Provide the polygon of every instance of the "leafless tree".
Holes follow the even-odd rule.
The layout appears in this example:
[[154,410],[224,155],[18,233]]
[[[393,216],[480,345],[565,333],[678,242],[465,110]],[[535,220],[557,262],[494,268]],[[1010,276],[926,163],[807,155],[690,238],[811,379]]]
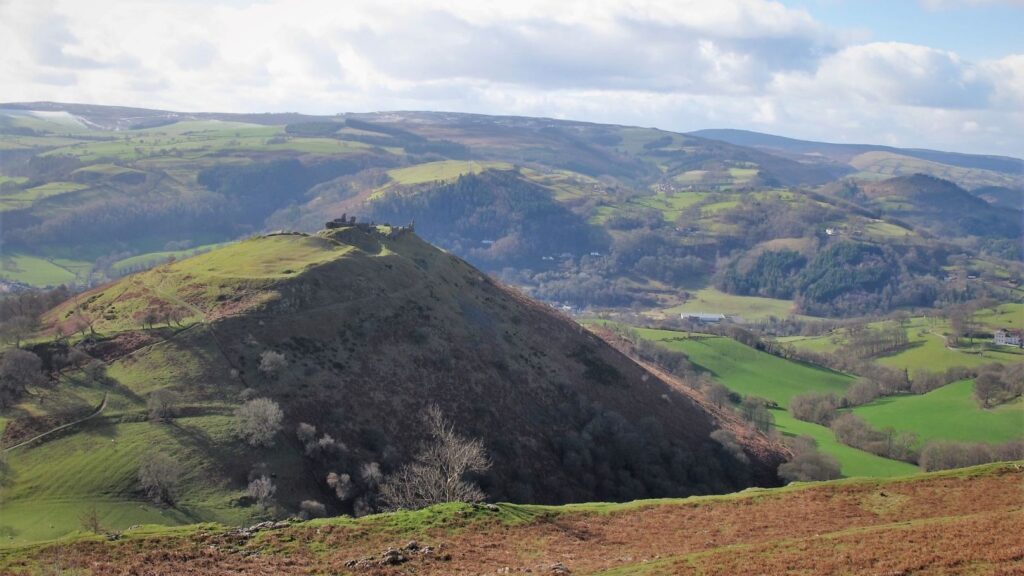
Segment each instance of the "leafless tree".
[[5,352],[0,363],[0,406],[23,393],[29,386],[41,384],[44,379],[41,369],[41,360],[37,355],[29,351],[15,348]]
[[271,446],[275,436],[281,428],[283,413],[277,403],[268,398],[255,398],[246,402],[235,411],[235,419],[236,431],[239,436],[252,446]]
[[813,439],[806,436],[801,436],[793,439],[789,443],[794,455],[792,459],[780,465],[778,469],[779,476],[788,481],[812,481],[836,479],[840,477],[840,467],[837,461],[829,455],[819,452]]
[[173,505],[176,500],[178,487],[183,470],[181,464],[166,454],[154,451],[144,455],[138,473],[140,486],[153,501],[159,504]]
[[180,396],[175,392],[168,389],[162,389],[154,391],[150,394],[147,400],[147,407],[150,421],[159,422],[168,420],[174,417],[177,413],[180,402]]
[[261,354],[259,368],[261,372],[269,377],[277,374],[287,366],[287,362],[284,354],[270,350],[266,350]]
[[725,386],[717,382],[715,383],[711,383],[706,389],[706,396],[709,402],[710,402],[719,408],[723,407],[729,398],[729,389]]
[[866,404],[876,399],[879,395],[879,388],[878,384],[871,380],[866,378],[860,378],[852,384],[846,392],[845,398],[849,406],[858,406]]
[[100,534],[104,532],[104,529],[101,523],[96,506],[93,506],[80,516],[80,525],[86,530],[95,534]]
[[37,323],[36,319],[30,316],[19,315],[12,317],[0,325],[0,336],[5,341],[14,343],[16,347],[20,348],[21,341],[35,330]]
[[273,495],[276,491],[276,487],[268,476],[263,475],[254,479],[248,484],[247,491],[248,496],[257,502],[261,506],[266,506]]
[[483,491],[474,483],[466,479],[467,474],[487,472],[491,465],[482,441],[459,435],[437,406],[431,405],[424,414],[429,439],[419,446],[412,462],[405,465],[384,480],[381,486],[380,495],[384,503],[391,509],[416,509],[444,502],[476,502],[485,499]]

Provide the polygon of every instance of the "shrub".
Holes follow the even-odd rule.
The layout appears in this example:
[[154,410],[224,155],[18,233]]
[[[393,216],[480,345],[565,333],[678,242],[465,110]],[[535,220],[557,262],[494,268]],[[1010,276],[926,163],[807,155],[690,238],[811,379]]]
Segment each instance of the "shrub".
[[858,406],[866,404],[878,398],[880,394],[879,386],[874,381],[864,378],[860,378],[849,387],[845,395],[846,402],[850,406]]
[[300,503],[300,517],[305,520],[327,516],[326,507],[320,502],[313,500],[305,500]]
[[800,481],[816,481],[837,479],[841,476],[839,462],[831,456],[818,451],[815,441],[811,437],[801,436],[790,441],[790,446],[794,454],[792,459],[780,465],[778,469],[779,476],[789,482]]
[[837,416],[838,400],[834,395],[830,394],[809,393],[809,394],[796,395],[791,398],[789,406],[790,413],[797,419],[816,423],[828,427]]
[[743,398],[741,405],[741,414],[744,419],[755,427],[759,431],[765,433],[769,431],[774,423],[774,417],[768,409],[769,401],[763,398],[752,396],[747,396]]

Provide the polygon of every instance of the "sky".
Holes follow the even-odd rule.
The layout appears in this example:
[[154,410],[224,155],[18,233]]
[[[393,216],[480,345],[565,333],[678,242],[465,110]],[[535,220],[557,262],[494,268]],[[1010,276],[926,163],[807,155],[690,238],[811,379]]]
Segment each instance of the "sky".
[[505,0],[4,0],[0,2],[0,102],[48,100],[192,111],[337,113],[391,110],[432,110],[550,117],[690,131],[705,128],[739,128],[823,141],[871,143],[1024,157],[1024,0]]

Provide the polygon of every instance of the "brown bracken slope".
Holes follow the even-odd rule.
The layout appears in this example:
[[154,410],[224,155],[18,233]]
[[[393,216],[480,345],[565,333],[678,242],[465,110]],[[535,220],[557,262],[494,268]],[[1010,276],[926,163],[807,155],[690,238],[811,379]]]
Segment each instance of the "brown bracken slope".
[[856,479],[775,489],[757,489],[730,496],[560,507],[452,505],[359,519],[335,519],[283,524],[259,530],[234,530],[204,525],[171,533],[130,531],[113,542],[98,538],[0,552],[2,574],[41,574],[58,565],[75,574],[217,574],[240,575],[299,574],[441,575],[521,573],[546,574],[678,574],[683,575],[798,574],[1024,574],[1024,465],[1011,463],[890,480]]

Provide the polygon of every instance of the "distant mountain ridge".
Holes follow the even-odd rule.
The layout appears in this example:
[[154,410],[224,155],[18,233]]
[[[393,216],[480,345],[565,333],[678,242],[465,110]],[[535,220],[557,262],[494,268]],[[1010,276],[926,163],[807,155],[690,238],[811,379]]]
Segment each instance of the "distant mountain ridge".
[[1015,157],[958,153],[926,149],[902,148],[883,145],[833,143],[803,140],[770,134],[738,129],[703,129],[688,133],[696,136],[728,142],[736,145],[775,150],[798,154],[820,154],[841,162],[848,162],[851,158],[866,152],[883,151],[959,167],[989,170],[1011,174],[1024,175],[1024,160]]

